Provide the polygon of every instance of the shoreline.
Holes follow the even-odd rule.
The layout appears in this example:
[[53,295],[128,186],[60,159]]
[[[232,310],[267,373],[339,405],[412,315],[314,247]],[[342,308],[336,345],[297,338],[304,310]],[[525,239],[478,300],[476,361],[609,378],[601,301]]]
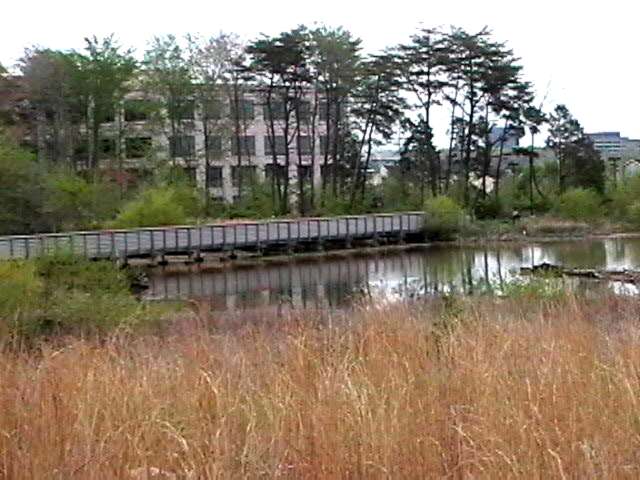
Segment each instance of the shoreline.
[[290,253],[279,253],[271,255],[243,252],[239,252],[238,258],[231,258],[226,254],[203,254],[203,262],[185,262],[183,257],[177,257],[164,266],[153,265],[143,262],[139,264],[131,262],[132,267],[143,268],[150,274],[168,274],[189,272],[195,267],[202,272],[211,272],[229,270],[258,268],[273,265],[304,263],[316,261],[343,259],[374,255],[382,256],[405,252],[423,251],[436,247],[478,247],[492,245],[518,245],[536,243],[574,242],[612,239],[629,239],[640,238],[640,232],[625,232],[623,233],[589,233],[582,235],[538,235],[534,236],[514,235],[508,235],[477,237],[463,237],[452,240],[443,240],[376,246],[360,246],[348,249],[340,248],[318,251],[309,251]]

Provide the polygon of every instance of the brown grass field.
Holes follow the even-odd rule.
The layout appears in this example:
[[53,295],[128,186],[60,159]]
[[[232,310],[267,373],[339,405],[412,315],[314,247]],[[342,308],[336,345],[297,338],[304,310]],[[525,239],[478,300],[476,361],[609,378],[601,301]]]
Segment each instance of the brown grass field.
[[612,297],[588,298],[567,295],[560,298],[469,299],[356,310],[348,315],[298,311],[276,320],[269,312],[255,313],[241,325],[200,306],[174,320],[164,332],[115,335],[107,339],[57,339],[29,349],[4,348],[0,353],[0,479],[280,478],[640,478],[640,299]]

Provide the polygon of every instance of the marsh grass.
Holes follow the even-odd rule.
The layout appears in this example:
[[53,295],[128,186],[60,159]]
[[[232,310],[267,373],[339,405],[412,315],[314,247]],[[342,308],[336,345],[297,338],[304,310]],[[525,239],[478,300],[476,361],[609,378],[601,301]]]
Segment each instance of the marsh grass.
[[637,324],[640,303],[637,299],[608,296],[592,300],[568,294],[543,298],[523,296],[473,299],[455,298],[381,308],[363,308],[331,317],[321,312],[293,312],[276,319],[271,312],[254,313],[244,324],[196,304],[161,334],[118,334],[104,340],[59,339],[26,351],[4,349],[0,354],[0,473],[3,478],[151,478],[153,472],[172,478],[435,478],[637,478],[640,473],[640,328]]

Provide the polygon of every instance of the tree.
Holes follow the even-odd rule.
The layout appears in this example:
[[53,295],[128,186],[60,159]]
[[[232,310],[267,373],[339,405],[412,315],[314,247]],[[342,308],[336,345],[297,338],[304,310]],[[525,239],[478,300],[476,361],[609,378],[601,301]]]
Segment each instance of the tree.
[[[307,69],[307,63],[309,56],[309,47],[306,27],[299,27],[291,31],[282,33],[275,37],[264,37],[253,42],[246,48],[251,60],[250,69],[254,76],[262,99],[267,127],[267,141],[272,159],[271,171],[272,191],[279,207],[279,213],[284,214],[289,213],[289,192],[291,157],[290,148],[299,135],[299,116],[295,115],[307,93],[310,80]],[[283,166],[279,160],[279,156],[284,156]],[[300,196],[304,193],[299,191]]]
[[82,145],[79,134],[79,124],[84,115],[82,97],[77,89],[80,76],[75,54],[39,48],[25,50],[25,56],[20,60],[19,67],[22,74],[22,81],[25,94],[25,115],[32,126],[31,130],[40,163],[49,160],[55,163],[70,162],[77,159],[77,154],[82,154]]
[[[148,100],[154,105],[152,115],[156,124],[169,138],[169,146],[171,165],[174,169],[180,166],[177,158],[182,158],[184,166],[190,166],[195,157],[195,147],[184,140],[185,133],[190,133],[193,127],[195,110],[194,93],[194,84],[191,69],[185,52],[175,36],[168,35],[164,37],[155,37],[145,54],[144,67],[143,88],[149,96]],[[169,130],[165,130],[167,123]]]
[[[421,145],[416,153],[424,155],[421,159],[428,163],[429,178],[432,195],[436,196],[439,192],[439,160],[436,155],[433,146],[433,131],[431,123],[431,114],[433,106],[440,105],[445,87],[449,84],[446,74],[446,68],[448,60],[445,37],[439,29],[423,29],[411,37],[411,43],[397,47],[397,55],[395,61],[396,69],[402,79],[402,86],[411,93],[415,100],[413,107],[422,111],[422,116],[418,123],[410,123],[412,142]],[[424,185],[421,185],[421,196],[424,200]]]
[[[522,68],[512,51],[502,43],[494,41],[489,30],[485,28],[478,33],[470,34],[460,29],[455,29],[447,36],[444,48],[448,55],[449,60],[445,67],[449,80],[449,84],[456,86],[456,98],[461,91],[462,96],[458,101],[461,111],[465,114],[463,142],[461,149],[463,192],[464,205],[469,205],[469,181],[472,168],[472,153],[480,140],[484,139],[484,153],[479,171],[485,180],[489,169],[492,147],[487,140],[491,127],[490,115],[511,110],[511,102],[522,101],[529,95],[528,84],[521,81],[520,74]],[[486,185],[483,180],[483,193],[486,193]]]
[[[137,71],[137,62],[132,56],[132,49],[123,50],[112,35],[99,40],[98,37],[86,38],[85,54],[76,53],[75,58],[78,65],[78,70],[76,90],[80,92],[83,100],[82,105],[85,112],[87,129],[90,135],[89,151],[89,167],[95,171],[97,169],[101,150],[101,124],[115,120],[117,111],[122,102],[127,91],[127,85]],[[115,142],[117,147],[121,142]]]
[[406,176],[405,181],[412,183],[416,183],[420,194],[420,204],[423,205],[426,198],[426,188],[427,182],[430,186],[431,194],[434,197],[439,194],[438,182],[440,175],[440,166],[439,155],[433,144],[431,130],[427,125],[426,120],[420,115],[418,121],[406,120],[405,128],[409,131],[409,135],[405,141],[401,153],[402,171]]
[[37,231],[42,231],[45,227],[45,218],[42,213],[44,198],[44,193],[42,187],[44,180],[44,172],[42,166],[36,163],[34,156],[11,140],[0,129],[0,233],[5,235],[10,234],[22,234]]
[[558,105],[549,116],[549,134],[546,144],[555,151],[558,162],[558,189],[561,194],[571,187],[575,188],[580,187],[591,188],[601,193],[604,191],[604,163],[590,140],[584,133],[582,126],[565,105]]
[[339,174],[346,163],[349,151],[348,146],[351,138],[348,105],[355,92],[360,76],[362,58],[360,53],[361,40],[353,37],[351,33],[340,28],[331,28],[323,26],[310,31],[312,50],[311,64],[315,74],[315,91],[321,93],[319,120],[325,124],[325,135],[321,138],[320,151],[323,161],[322,191],[321,195],[323,206],[327,195],[328,180],[331,180],[332,194],[334,198],[338,195],[339,181]]
[[556,106],[554,110],[549,116],[549,134],[546,142],[547,146],[554,150],[558,163],[558,188],[560,193],[564,192],[567,186],[568,167],[567,153],[569,145],[578,140],[584,135],[583,129],[578,121],[573,116],[565,105],[560,104]]
[[[245,123],[246,117],[245,110],[237,108],[240,98],[238,75],[238,64],[242,63],[242,47],[234,35],[221,33],[216,36],[205,38],[194,36],[187,36],[189,55],[189,63],[192,77],[196,83],[195,95],[202,107],[201,121],[204,140],[205,178],[204,186],[205,202],[208,207],[210,200],[210,169],[212,157],[222,155],[222,143],[221,138],[227,134],[231,127],[223,114],[225,97],[229,97],[232,106],[233,128],[236,144],[240,144],[240,132]],[[242,149],[238,148],[237,153],[238,157],[239,193],[242,196],[242,177],[241,173],[242,157]]]
[[377,57],[372,57],[363,63],[360,77],[357,88],[354,93],[352,113],[354,118],[355,131],[357,135],[357,152],[352,169],[353,182],[351,187],[350,206],[354,207],[357,191],[364,197],[366,188],[366,175],[369,167],[373,146],[381,140],[388,141],[393,137],[394,126],[400,121],[407,104],[400,94],[400,84],[395,74],[395,70],[386,55]]

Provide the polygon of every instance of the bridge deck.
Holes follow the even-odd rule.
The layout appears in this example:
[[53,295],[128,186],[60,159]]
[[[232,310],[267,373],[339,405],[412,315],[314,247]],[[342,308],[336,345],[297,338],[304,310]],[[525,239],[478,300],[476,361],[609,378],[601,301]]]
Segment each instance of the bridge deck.
[[317,242],[395,236],[422,232],[425,215],[421,212],[404,212],[400,213],[320,218],[311,218],[187,226],[75,232],[21,236],[0,236],[0,259],[20,259],[58,251],[72,252],[91,259],[106,258],[123,258],[153,256],[168,254],[187,254],[202,251],[219,251],[249,248],[264,248],[280,245],[293,245],[308,242]]

